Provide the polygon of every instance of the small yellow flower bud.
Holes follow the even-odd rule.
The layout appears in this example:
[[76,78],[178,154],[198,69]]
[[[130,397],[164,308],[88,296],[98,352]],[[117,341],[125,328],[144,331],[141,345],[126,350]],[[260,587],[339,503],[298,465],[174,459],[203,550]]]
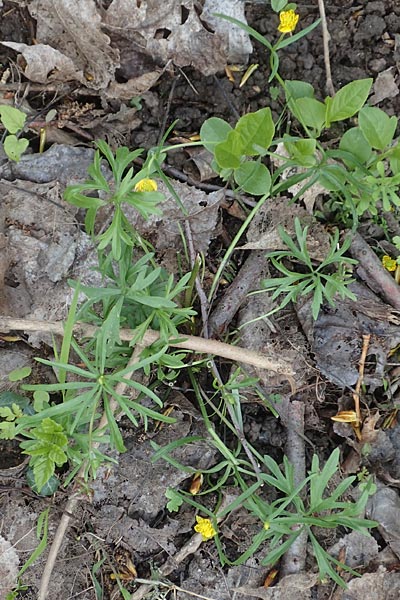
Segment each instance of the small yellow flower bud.
[[269,530],[270,526],[270,523],[267,521],[265,521],[263,526],[264,530]]
[[216,531],[213,526],[210,519],[199,517],[201,516],[196,516],[197,525],[194,526],[194,530],[202,535],[202,541],[206,541],[212,538],[216,535]]
[[137,183],[134,188],[135,193],[136,192],[150,192],[157,191],[158,187],[156,181],[152,179],[148,178],[144,178]]
[[278,31],[284,34],[293,32],[295,29],[299,19],[299,15],[295,13],[295,12],[292,8],[291,10],[285,11],[280,12],[279,17],[280,19],[280,23],[278,27]]
[[389,256],[385,254],[382,258],[382,264],[385,269],[391,272],[395,271],[397,266],[397,261]]

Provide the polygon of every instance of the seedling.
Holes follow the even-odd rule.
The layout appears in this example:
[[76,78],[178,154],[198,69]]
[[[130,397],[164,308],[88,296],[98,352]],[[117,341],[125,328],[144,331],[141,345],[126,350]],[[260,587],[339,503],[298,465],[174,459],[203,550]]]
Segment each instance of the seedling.
[[20,138],[15,134],[19,134],[24,129],[26,118],[26,114],[22,111],[8,105],[0,105],[0,119],[4,127],[8,133],[3,139],[3,147],[5,152],[9,159],[18,162],[21,156],[25,151],[29,145],[29,141],[25,138]]

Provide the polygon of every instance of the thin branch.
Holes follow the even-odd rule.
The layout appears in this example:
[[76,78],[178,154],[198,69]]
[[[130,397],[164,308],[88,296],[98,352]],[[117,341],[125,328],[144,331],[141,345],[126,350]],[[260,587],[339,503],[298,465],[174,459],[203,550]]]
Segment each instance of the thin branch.
[[[305,442],[304,429],[304,413],[305,411],[304,402],[298,401],[292,401],[288,410],[287,421],[285,425],[287,429],[286,454],[288,459],[293,466],[293,473],[294,485],[299,486],[306,476]],[[283,557],[281,569],[281,576],[292,574],[297,574],[303,571],[305,567],[308,532],[304,529],[287,551]]]
[[[279,357],[269,358],[258,352],[210,339],[187,335],[177,340],[176,338],[169,340],[169,344],[173,347],[181,348],[204,354],[213,354],[233,361],[252,365],[259,368],[273,371],[286,376],[295,389],[292,378],[296,373],[290,364]],[[25,319],[20,319],[9,317],[0,317],[0,331],[20,330],[18,331],[39,331],[53,334],[64,335],[64,324],[60,321],[45,321]],[[95,326],[82,323],[77,323],[74,327],[74,332],[81,337],[93,337],[98,330]],[[150,329],[145,332],[141,343],[147,347],[159,339],[159,332]],[[120,339],[124,341],[131,341],[136,335],[136,331],[131,329],[120,329]]]
[[323,40],[323,47],[324,59],[326,75],[326,90],[330,96],[335,96],[335,91],[332,80],[330,60],[329,46],[329,42],[331,38],[328,29],[325,9],[324,0],[318,0],[318,3],[321,21]]
[[356,426],[355,431],[357,435],[358,439],[361,439],[360,430],[361,419],[360,400],[360,394],[361,388],[364,378],[365,363],[371,338],[371,334],[365,334],[362,336],[363,342],[362,351],[359,363],[359,373],[354,393],[353,394],[354,405],[357,418],[357,422]]

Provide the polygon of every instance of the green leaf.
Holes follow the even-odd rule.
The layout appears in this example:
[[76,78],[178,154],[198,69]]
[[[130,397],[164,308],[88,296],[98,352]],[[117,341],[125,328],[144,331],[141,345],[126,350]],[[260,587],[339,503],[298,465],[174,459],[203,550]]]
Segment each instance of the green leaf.
[[235,169],[239,167],[241,162],[241,158],[244,153],[243,142],[241,137],[236,130],[232,130],[225,141],[218,144],[215,148],[215,158],[220,168],[226,168]]
[[392,142],[397,126],[397,119],[395,116],[389,117],[385,112],[378,108],[374,107],[364,107],[359,114],[359,126],[366,139],[372,147],[379,150],[383,150]]
[[58,478],[53,474],[44,485],[41,489],[36,485],[35,480],[34,473],[32,468],[28,468],[26,473],[26,477],[29,487],[36,493],[41,496],[50,496],[54,494],[57,490],[60,483]]
[[228,135],[232,130],[232,128],[227,122],[222,119],[215,117],[211,117],[204,122],[200,130],[200,137],[202,142],[206,149],[214,154],[215,146],[219,143],[225,141]]
[[43,552],[47,546],[48,522],[48,517],[50,508],[48,508],[39,515],[37,523],[36,534],[37,538],[39,542],[35,549],[26,561],[18,573],[18,577],[21,577],[24,572],[32,565]]
[[168,511],[171,512],[177,512],[182,504],[183,504],[183,498],[178,492],[171,488],[167,488],[165,495],[169,500],[169,501],[166,506]]
[[25,151],[29,145],[29,141],[24,138],[19,139],[14,135],[8,135],[4,141],[4,150],[7,156],[12,160],[16,162],[20,160],[21,156]]
[[362,107],[365,103],[367,99],[373,82],[373,78],[369,78],[351,82],[339,90],[333,98],[328,97],[325,101],[327,109],[327,116],[326,121],[328,127],[331,122],[340,121],[349,118],[356,114]]
[[14,134],[23,129],[26,119],[26,114],[20,110],[10,106],[6,105],[0,105],[0,118],[4,126],[10,134]]
[[250,156],[255,156],[261,154],[254,146],[258,146],[264,149],[268,149],[272,141],[274,135],[275,129],[270,108],[264,108],[254,112],[247,114],[240,118],[236,125],[235,130],[241,137],[243,149],[243,154]]
[[307,138],[294,141],[285,141],[284,137],[284,145],[288,152],[290,157],[296,161],[299,165],[309,167],[315,165],[316,161],[315,155],[316,147],[316,140]]
[[14,421],[5,421],[0,423],[0,439],[2,439],[11,440],[15,438],[16,434],[16,425]]
[[342,166],[333,164],[329,164],[321,168],[319,177],[318,178],[319,183],[329,191],[338,191],[342,190],[346,183],[346,172]]
[[41,455],[38,459],[33,462],[33,471],[36,488],[41,491],[53,475],[54,477],[55,464],[50,456],[45,456]]
[[30,455],[30,466],[32,467],[37,488],[41,490],[54,473],[55,466],[61,466],[68,460],[65,451],[68,443],[68,439],[64,432],[62,425],[47,417],[43,419],[38,426],[30,430],[30,435],[33,439],[26,440],[20,443],[20,447],[24,449],[23,454]]
[[400,173],[400,146],[397,142],[397,144],[395,147],[391,149],[391,153],[389,157],[390,167],[393,174],[394,175],[396,175]]
[[318,472],[317,476],[311,479],[310,486],[310,511],[313,511],[315,506],[317,506],[323,499],[324,492],[326,489],[329,481],[338,470],[340,454],[339,448],[335,448],[322,469],[320,471],[319,462],[316,458],[315,454],[313,458],[312,472]]
[[[318,18],[312,23],[307,27],[303,29],[297,33],[293,35],[283,37],[275,47],[275,51],[282,49],[296,42],[302,38],[306,36],[317,27],[318,27],[322,19]],[[289,9],[289,4],[286,8]]]
[[234,177],[237,184],[246,192],[253,195],[263,195],[269,192],[271,185],[271,176],[269,171],[265,165],[259,162],[252,161],[248,161],[241,164],[239,168],[235,170]]
[[21,408],[25,413],[29,407],[31,409],[31,404],[29,399],[23,396],[11,391],[5,391],[0,393],[0,407],[12,407],[13,404],[15,404]]
[[299,80],[285,80],[284,85],[285,93],[287,102],[301,98],[314,98],[314,89],[312,85],[306,82]]
[[48,408],[49,404],[50,396],[48,392],[43,390],[36,390],[33,394],[34,404],[33,402],[34,409],[36,413],[41,412],[44,408]]
[[293,102],[292,111],[295,117],[303,124],[314,129],[319,133],[324,125],[326,116],[326,108],[324,104],[316,99],[306,97],[308,98],[300,98],[294,101]]
[[8,374],[8,377],[9,381],[14,382],[19,381],[25,378],[29,377],[29,374],[30,376],[32,370],[30,366],[26,366],[24,367],[18,368],[12,371]]
[[340,141],[339,148],[354,155],[360,163],[366,163],[371,156],[372,152],[371,146],[369,144],[363,133],[359,127],[353,127],[345,132]]
[[278,13],[282,11],[288,3],[287,0],[271,0],[271,6],[272,10]]

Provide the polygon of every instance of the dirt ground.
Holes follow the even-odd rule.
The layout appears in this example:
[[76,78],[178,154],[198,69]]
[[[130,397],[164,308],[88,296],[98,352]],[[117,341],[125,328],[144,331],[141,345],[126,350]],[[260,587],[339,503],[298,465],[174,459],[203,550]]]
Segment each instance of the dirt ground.
[[[378,497],[375,508],[389,507],[381,517],[381,525],[367,541],[333,528],[323,540],[324,547],[339,555],[341,547],[348,547],[347,563],[359,568],[364,577],[351,579],[348,590],[339,589],[332,581],[317,583],[315,559],[308,553],[304,575],[291,576],[279,591],[263,586],[270,569],[261,566],[261,550],[242,566],[220,567],[216,547],[210,542],[191,550],[195,509],[187,506],[172,514],[166,510],[165,488],[189,488],[188,475],[163,460],[152,462],[153,442],[160,446],[191,436],[208,437],[185,378],[171,387],[165,386],[158,391],[174,409],[175,424],[146,431],[121,422],[127,452],[117,457],[117,464],[102,468],[82,500],[62,543],[48,590],[48,600],[103,600],[123,598],[112,574],[119,573],[132,599],[208,599],[289,598],[323,600],[388,600],[400,597],[399,540],[400,423],[379,432],[362,464],[378,477]],[[269,61],[264,47],[255,41],[249,61],[260,65],[245,86],[239,87],[241,73],[231,82],[223,71],[207,76],[194,67],[169,64],[150,88],[141,94],[139,110],[120,97],[104,97],[94,88],[55,83],[26,85],[24,62],[11,47],[0,47],[1,74],[10,70],[0,83],[0,95],[8,102],[15,96],[28,105],[32,119],[30,155],[17,165],[0,164],[1,191],[0,234],[8,239],[8,259],[0,259],[0,273],[5,291],[0,292],[0,314],[49,320],[65,319],[66,301],[71,298],[66,279],[82,277],[90,282],[92,260],[90,242],[78,225],[82,216],[61,199],[66,184],[83,180],[93,155],[92,140],[104,138],[114,145],[149,148],[157,144],[168,126],[177,120],[171,139],[186,139],[197,132],[207,117],[218,116],[234,123],[240,115],[268,106],[279,116],[281,101],[272,99],[268,85]],[[343,304],[339,312],[326,310],[311,341],[307,324],[309,306],[284,309],[265,322],[244,328],[239,345],[283,357],[297,367],[296,391],[293,395],[287,380],[255,371],[265,394],[282,414],[278,419],[250,394],[243,405],[245,435],[261,454],[270,454],[280,463],[287,443],[288,413],[284,403],[301,403],[305,409],[306,460],[317,452],[323,462],[335,447],[340,447],[344,473],[352,473],[351,460],[360,464],[348,426],[334,425],[329,417],[348,407],[346,390],[357,382],[360,340],[356,333],[367,323],[378,340],[370,349],[366,380],[365,402],[372,414],[377,409],[385,416],[396,402],[382,387],[382,377],[397,381],[396,359],[386,362],[388,351],[400,343],[398,311],[359,290],[360,306],[371,306],[382,315],[377,324],[365,311],[355,314],[353,306]],[[355,79],[374,77],[376,104],[390,115],[400,116],[400,3],[396,0],[325,0],[333,81],[336,89]],[[37,496],[27,485],[17,447],[3,443],[0,458],[0,576],[15,575],[37,545],[36,524],[40,513],[50,506],[48,540],[52,540],[71,489],[60,488],[50,499]],[[206,208],[195,224],[196,246],[206,254],[209,273],[215,272],[218,262],[244,218],[228,197],[220,203],[221,182],[203,178],[204,168],[198,155],[181,149],[169,155],[167,173],[190,206]],[[321,31],[320,27],[281,53],[280,73],[284,79],[300,79],[312,83],[319,98],[326,96],[326,78]],[[29,10],[30,1],[1,1],[0,40],[31,45],[36,37],[36,21]],[[0,371],[6,374],[51,347],[51,339],[30,335],[18,341],[0,341]],[[233,274],[217,300],[236,285],[253,286],[266,275],[260,250],[237,250],[232,259]],[[238,509],[224,525],[224,543],[233,557],[247,549],[257,526]],[[210,468],[217,461],[216,450],[202,440],[175,450],[174,459],[197,470]],[[170,227],[157,237],[157,223],[142,231],[157,248],[159,262],[171,269],[176,268],[177,233]],[[247,22],[271,40],[278,24],[267,2],[246,2]],[[20,578],[25,587],[14,597],[26,600],[36,599],[48,550]],[[46,154],[38,155],[38,133],[50,105],[65,119],[66,126],[48,132]],[[232,329],[269,309],[268,299],[254,296],[234,312]],[[303,28],[319,17],[317,0],[298,4]],[[259,216],[253,231],[285,213],[282,199]],[[384,238],[380,225],[367,221],[361,224],[367,240]],[[229,334],[216,307],[210,318],[222,340]],[[118,85],[128,82],[132,66],[127,57],[117,73]],[[139,579],[159,581],[149,589],[138,582],[129,565],[134,564]],[[349,327],[337,342],[336,317]],[[316,226],[315,236],[321,247],[324,242]],[[10,387],[5,376],[1,379],[2,390]],[[399,223],[392,223],[392,231],[398,235]],[[283,407],[275,403],[277,395],[284,399]],[[166,219],[170,225],[176,218],[172,212]],[[304,207],[292,208],[304,217]],[[176,558],[170,570],[161,568]],[[97,2],[104,10],[112,3]],[[220,366],[228,374],[229,363]],[[46,375],[37,370],[37,380]],[[332,355],[338,357],[332,369]]]

